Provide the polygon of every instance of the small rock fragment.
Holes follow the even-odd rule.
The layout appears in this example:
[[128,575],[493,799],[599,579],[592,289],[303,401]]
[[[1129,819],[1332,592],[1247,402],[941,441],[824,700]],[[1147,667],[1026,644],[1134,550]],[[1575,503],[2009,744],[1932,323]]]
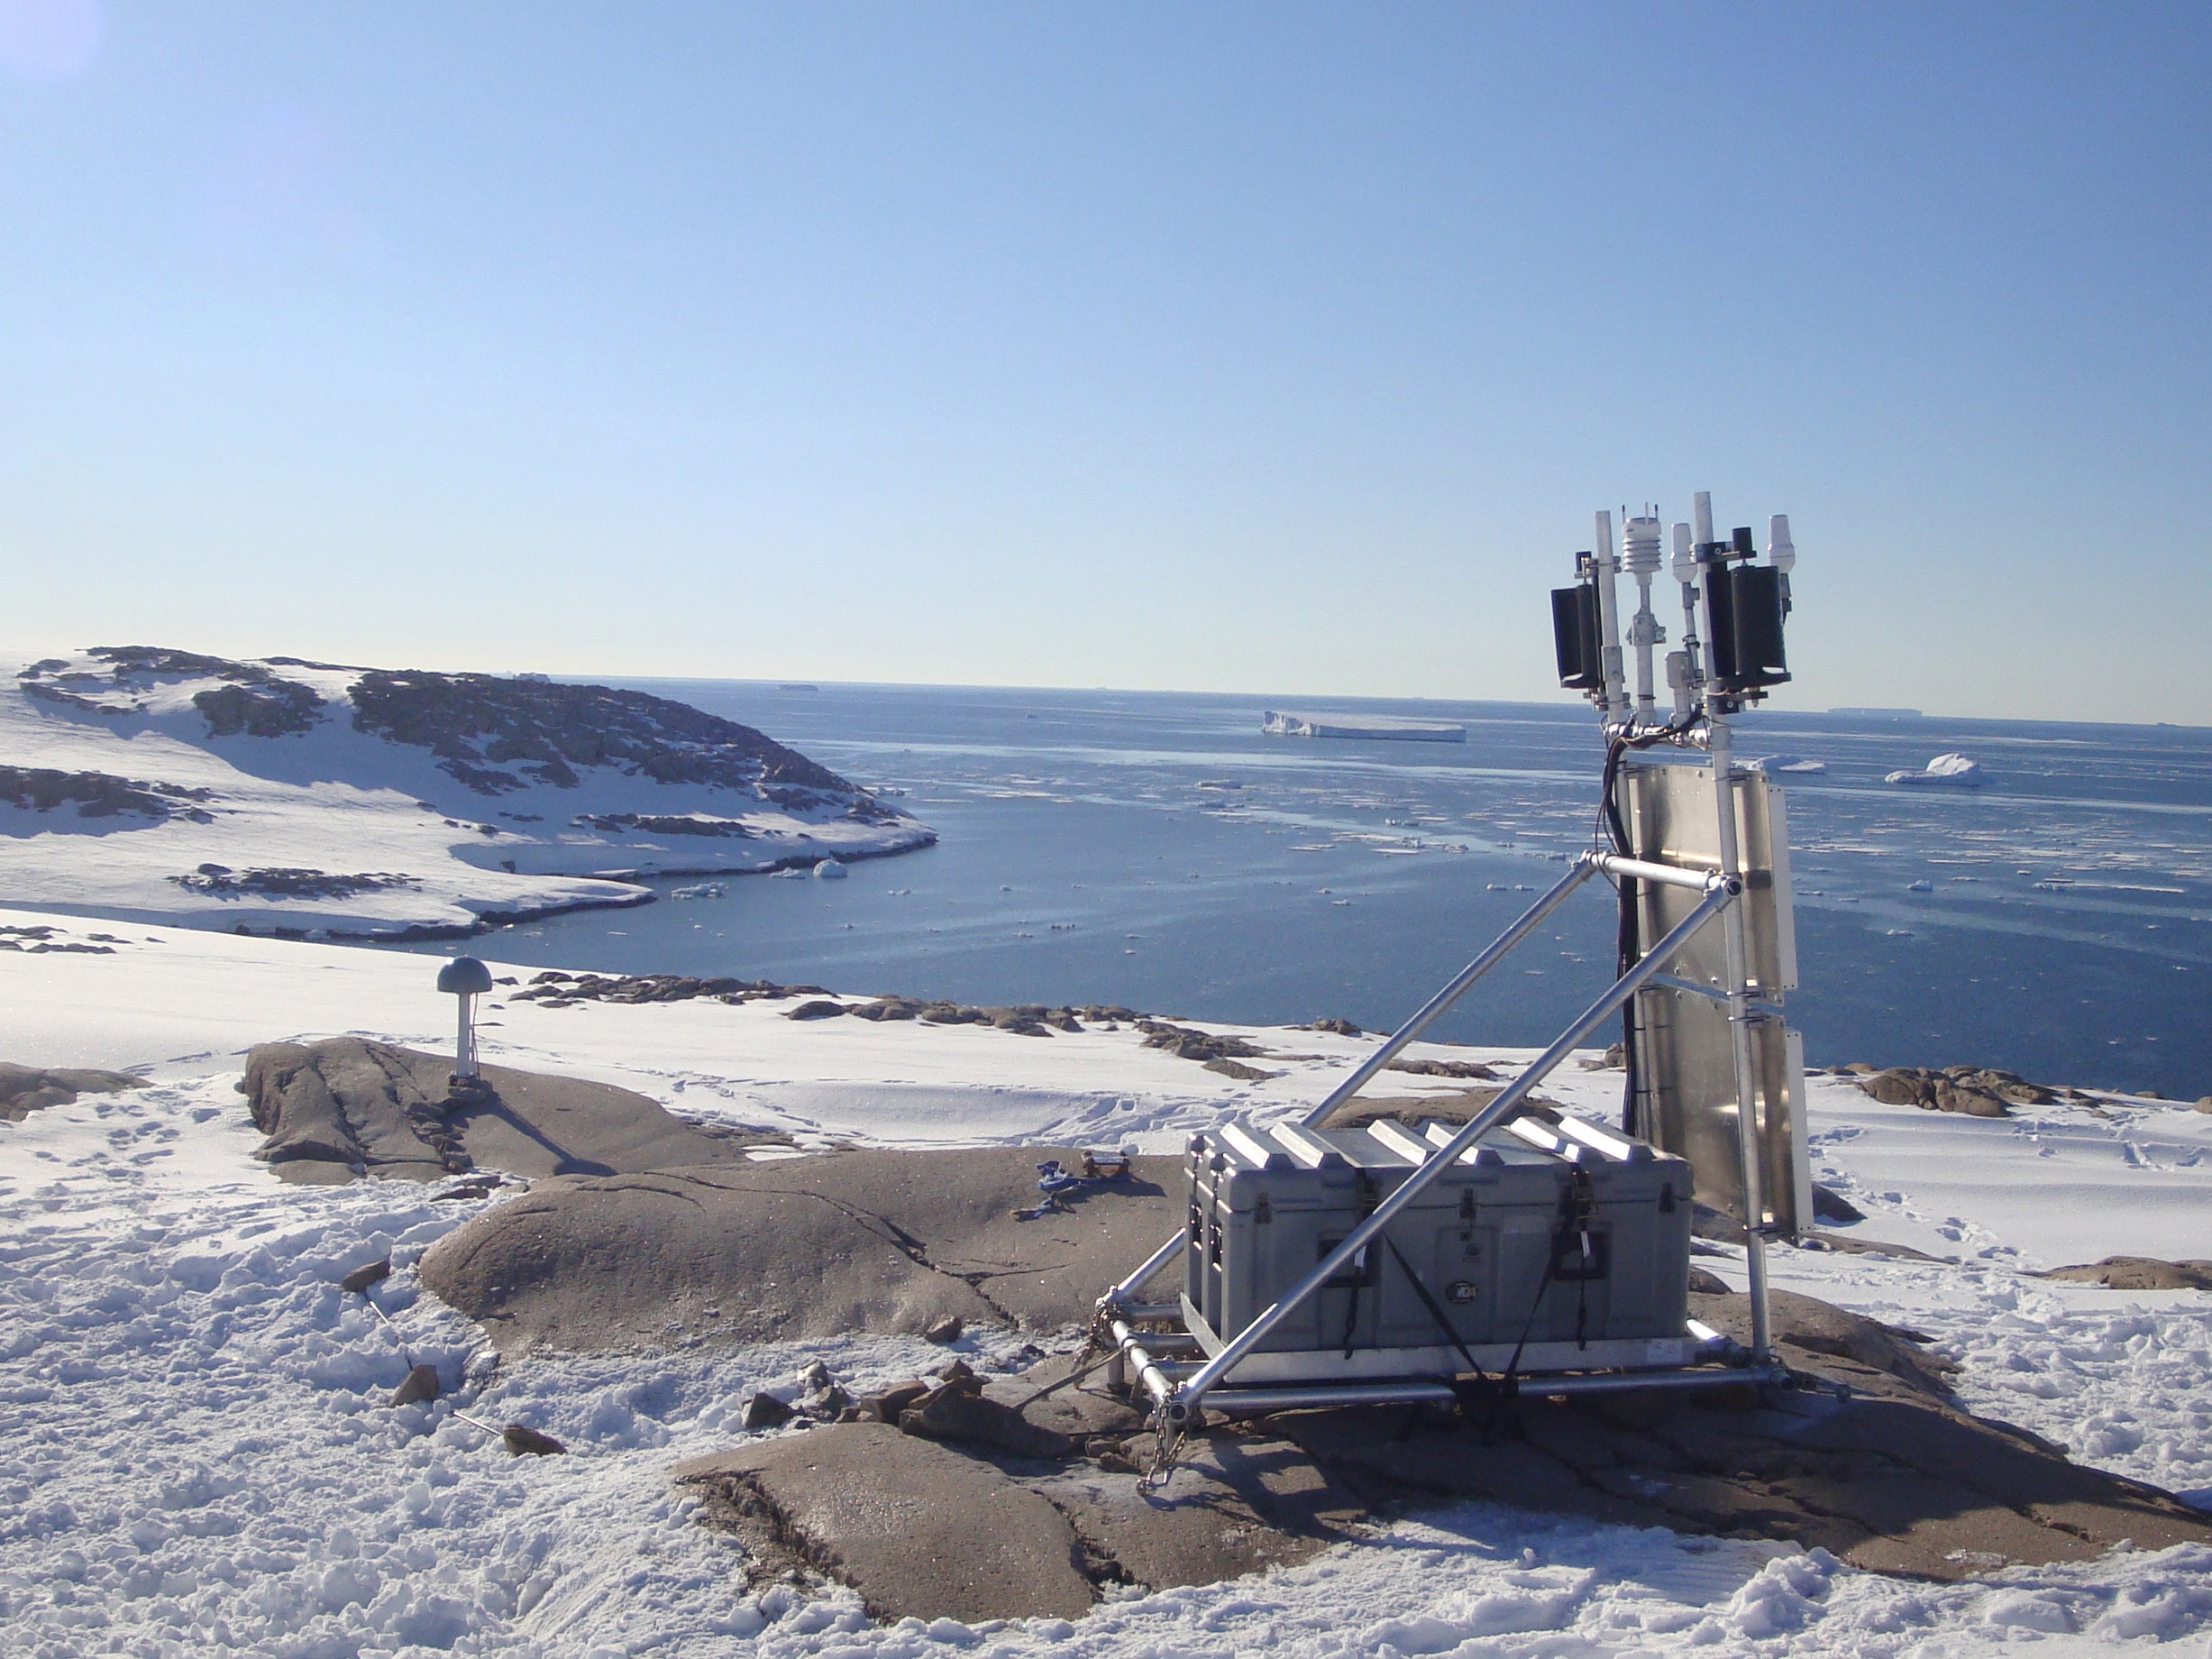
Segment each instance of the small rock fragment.
[[1053,1459],[1066,1457],[1074,1448],[1070,1436],[1029,1422],[1012,1407],[985,1397],[955,1381],[935,1389],[898,1419],[903,1433],[929,1438],[992,1446],[1023,1456]]
[[862,1406],[870,1407],[876,1420],[896,1425],[904,1412],[919,1402],[931,1389],[931,1384],[919,1380],[909,1380],[892,1385],[877,1396],[861,1402]]
[[407,1376],[388,1399],[388,1406],[394,1407],[434,1400],[439,1397],[442,1388],[436,1367],[425,1363],[413,1365]]
[[755,1430],[776,1427],[789,1421],[794,1414],[792,1407],[782,1399],[764,1392],[756,1392],[746,1405],[741,1420],[743,1428]]
[[341,1289],[348,1293],[365,1293],[369,1288],[389,1275],[392,1270],[390,1260],[387,1257],[361,1266],[350,1271],[339,1281]]
[[502,1440],[509,1453],[515,1455],[544,1455],[565,1453],[567,1449],[564,1444],[553,1437],[519,1424],[507,1424],[502,1431]]
[[947,1313],[932,1321],[926,1328],[923,1334],[925,1340],[935,1344],[943,1345],[957,1342],[964,1333],[965,1324],[960,1315]]

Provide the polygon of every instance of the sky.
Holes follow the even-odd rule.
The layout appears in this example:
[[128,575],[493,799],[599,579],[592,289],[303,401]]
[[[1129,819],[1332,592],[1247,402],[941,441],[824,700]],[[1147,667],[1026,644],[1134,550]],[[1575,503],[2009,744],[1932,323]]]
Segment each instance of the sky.
[[1705,488],[1723,527],[1789,512],[1798,550],[1787,706],[1906,705],[1950,714],[2212,723],[2212,7],[2180,5],[989,5],[489,4],[0,0],[0,645],[33,653],[115,642],[452,669],[1557,700],[1544,590],[1566,581],[1597,508],[1654,503],[1670,521]]

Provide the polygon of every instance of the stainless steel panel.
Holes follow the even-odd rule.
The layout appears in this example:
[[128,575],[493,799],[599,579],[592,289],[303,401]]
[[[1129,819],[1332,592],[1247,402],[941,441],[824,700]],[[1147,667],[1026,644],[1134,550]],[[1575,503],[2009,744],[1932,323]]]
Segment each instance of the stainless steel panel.
[[[1756,994],[1769,1001],[1798,985],[1784,793],[1758,771],[1737,771],[1733,781],[1738,819],[1739,857],[1747,879],[1743,900],[1750,985]],[[1633,857],[1698,870],[1715,871],[1720,866],[1716,793],[1710,763],[1688,763],[1649,756],[1632,756],[1621,769],[1621,804]],[[1696,893],[1645,883],[1640,889],[1641,938],[1659,939],[1696,905]],[[1723,988],[1725,965],[1722,930],[1716,925],[1700,933],[1663,972]]]
[[[1738,1089],[1725,1003],[1692,992],[1656,987],[1639,993],[1632,1006],[1638,1051],[1637,1132],[1662,1150],[1685,1157],[1693,1167],[1697,1200],[1740,1221],[1746,1220],[1738,1131]],[[1740,858],[1747,881],[1743,897],[1749,990],[1755,1000],[1772,1005],[1798,983],[1784,793],[1758,771],[1738,771],[1733,779]],[[1751,1028],[1763,1224],[1792,1235],[1812,1227],[1801,1041],[1770,1012]],[[1635,756],[1622,768],[1621,803],[1633,857],[1697,869],[1719,868],[1718,807],[1712,765]],[[1715,921],[1677,952],[1666,971],[1677,981],[1727,990],[1723,925]],[[1659,939],[1696,901],[1689,891],[1644,883],[1639,889],[1640,938]]]
[[[1737,1123],[1740,1109],[1726,1004],[1692,993],[1659,988],[1640,993],[1634,1002],[1638,1054],[1640,1131],[1652,1144],[1689,1161],[1697,1201],[1742,1222],[1745,1218]],[[1808,1231],[1813,1223],[1804,1115],[1802,1042],[1777,1019],[1761,1019],[1751,1027],[1763,1223],[1790,1235]]]

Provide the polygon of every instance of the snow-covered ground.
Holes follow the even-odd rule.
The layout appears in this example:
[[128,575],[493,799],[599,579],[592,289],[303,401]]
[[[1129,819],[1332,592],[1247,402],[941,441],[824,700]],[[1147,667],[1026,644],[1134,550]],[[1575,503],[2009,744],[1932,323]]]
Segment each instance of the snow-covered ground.
[[[14,899],[75,912],[229,930],[364,936],[473,926],[480,918],[643,901],[649,893],[604,874],[761,870],[822,859],[871,857],[928,842],[928,830],[748,730],[635,692],[608,693],[595,706],[560,702],[573,689],[512,679],[471,684],[475,709],[460,712],[436,700],[450,676],[382,676],[382,701],[362,693],[366,671],[289,661],[234,663],[146,651],[0,664],[0,883]],[[405,702],[398,725],[374,725],[386,705]],[[746,748],[758,743],[766,760],[747,765]],[[606,743],[608,720],[626,742]]]
[[[666,1479],[677,1458],[729,1444],[745,1400],[818,1356],[864,1387],[918,1370],[938,1352],[904,1340],[530,1361],[499,1368],[475,1326],[417,1292],[412,1260],[482,1205],[397,1183],[293,1187],[268,1174],[233,1086],[247,1045],[352,1031],[425,1046],[445,1040],[451,1008],[423,958],[15,911],[0,950],[0,1059],[137,1070],[150,1087],[36,1112],[0,1138],[0,1654],[1038,1654],[1804,1653],[1865,1654],[2110,1652],[2116,1644],[2202,1654],[2212,1636],[2212,1551],[2185,1547],[1933,1587],[1846,1569],[1817,1552],[1621,1529],[1471,1505],[1435,1511],[1266,1577],[1111,1600],[1079,1622],[870,1627],[850,1594],[745,1590],[734,1547],[695,1525]],[[2212,1205],[2202,1195],[2212,1116],[2148,1102],[2035,1108],[1988,1121],[1882,1106],[1837,1079],[1812,1086],[1815,1174],[1868,1212],[1853,1231],[1955,1259],[1940,1262],[1787,1249],[1776,1253],[1777,1282],[1935,1334],[1970,1404],[2069,1444],[2080,1460],[2212,1499],[2212,1295],[2119,1292],[2027,1278],[2027,1269],[2116,1253],[2212,1256]],[[544,1006],[495,996],[483,1035],[487,1057],[620,1082],[688,1114],[786,1126],[804,1143],[959,1144],[1056,1139],[1165,1150],[1224,1112],[1278,1112],[1320,1097],[1373,1040],[1249,1028],[1276,1077],[1242,1083],[1144,1046],[1129,1030],[1031,1037],[979,1027],[782,1019],[776,1003]],[[566,1441],[571,1456],[513,1460],[453,1411],[530,1423]],[[1620,1074],[1569,1066],[1547,1091],[1594,1114],[1614,1107]],[[384,1407],[411,1359],[434,1363],[457,1396],[428,1406]],[[398,1269],[366,1299],[338,1288],[347,1269],[388,1253]],[[1015,1362],[1018,1339],[987,1332],[967,1339],[974,1363]],[[1453,1088],[1449,1080],[1390,1073],[1384,1094]],[[1429,1051],[1510,1062],[1513,1050]]]

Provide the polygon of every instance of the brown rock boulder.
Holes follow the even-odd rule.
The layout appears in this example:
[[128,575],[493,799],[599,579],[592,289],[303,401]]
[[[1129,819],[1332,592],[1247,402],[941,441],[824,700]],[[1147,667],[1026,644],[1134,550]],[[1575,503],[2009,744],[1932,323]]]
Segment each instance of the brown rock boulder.
[[1047,1499],[1018,1485],[988,1463],[877,1423],[837,1425],[688,1461],[674,1471],[677,1482],[703,1489],[709,1518],[737,1532],[762,1562],[788,1559],[853,1587],[873,1616],[881,1619],[949,1618],[971,1623],[1000,1618],[1080,1617],[1094,1600],[1093,1585],[1078,1568],[1079,1544],[1068,1520]]
[[443,1300],[485,1323],[503,1351],[532,1345],[589,1350],[665,1344],[688,1333],[721,1344],[818,1339],[860,1330],[919,1335],[947,1316],[1047,1332],[1086,1322],[1098,1295],[1177,1228],[1181,1207],[1164,1184],[1178,1180],[1178,1159],[1138,1158],[1134,1179],[1072,1195],[1062,1208],[1026,1222],[1014,1212],[1035,1205],[1039,1160],[1081,1160],[1069,1148],[986,1148],[954,1151],[869,1150],[610,1177],[541,1180],[528,1195],[486,1211],[437,1242],[421,1260],[423,1283]]
[[365,1176],[431,1180],[478,1167],[535,1177],[567,1173],[609,1174],[663,1167],[743,1161],[743,1145],[782,1139],[768,1133],[704,1134],[642,1095],[604,1084],[487,1066],[479,1089],[456,1091],[449,1086],[450,1059],[349,1036],[310,1044],[272,1043],[251,1049],[240,1084],[256,1124],[268,1138],[259,1154],[288,1179],[326,1182]]
[[142,1087],[145,1079],[127,1074],[92,1068],[41,1068],[0,1061],[0,1122],[23,1122],[33,1109],[71,1104],[83,1093],[117,1093]]

